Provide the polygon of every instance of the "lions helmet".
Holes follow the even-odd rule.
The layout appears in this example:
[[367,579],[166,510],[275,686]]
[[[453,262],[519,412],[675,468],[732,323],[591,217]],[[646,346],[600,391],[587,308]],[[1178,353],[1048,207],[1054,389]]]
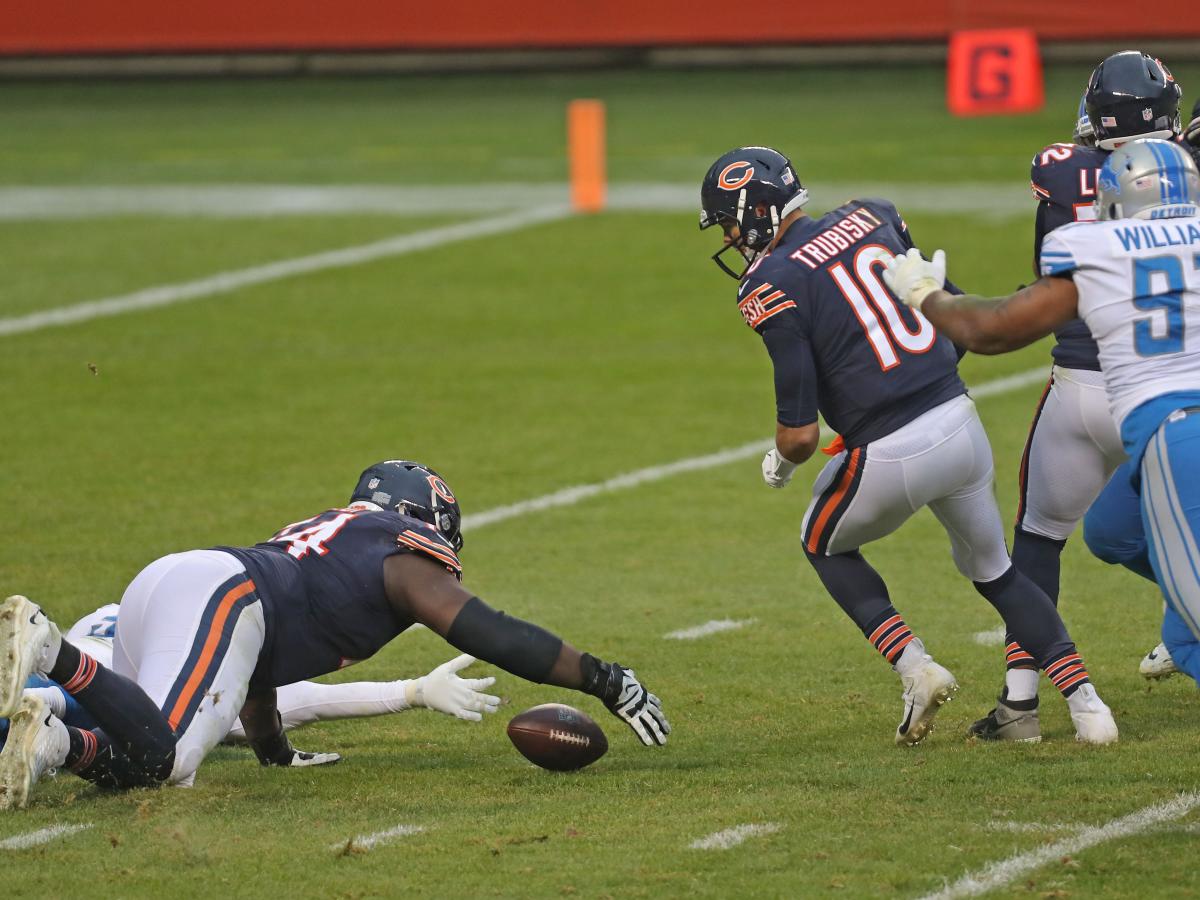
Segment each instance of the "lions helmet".
[[1121,143],[1138,138],[1172,138],[1180,133],[1179,103],[1182,91],[1165,65],[1159,60],[1139,51],[1124,51],[1108,57],[1096,67],[1091,76],[1085,95],[1086,112],[1095,133],[1096,144],[1100,149],[1111,150]]
[[361,475],[351,497],[351,503],[363,501],[418,519],[435,527],[457,553],[463,545],[460,506],[446,482],[432,469],[417,462],[405,460],[388,460],[370,466]]
[[1176,142],[1157,139],[1139,139],[1122,145],[1108,156],[1097,177],[1097,218],[1104,220],[1127,218],[1158,219],[1197,215],[1200,211],[1200,172],[1190,154]]
[[736,224],[739,236],[711,257],[723,271],[739,281],[746,271],[735,272],[719,257],[732,246],[744,257],[748,265],[771,243],[782,219],[808,202],[808,193],[799,182],[788,158],[772,148],[752,146],[738,148],[722,155],[711,166],[701,184],[700,230],[719,224],[726,228]]

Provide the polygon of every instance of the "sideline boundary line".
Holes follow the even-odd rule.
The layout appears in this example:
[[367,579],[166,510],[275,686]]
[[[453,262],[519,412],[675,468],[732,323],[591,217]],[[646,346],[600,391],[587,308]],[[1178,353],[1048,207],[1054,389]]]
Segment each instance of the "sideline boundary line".
[[[774,443],[772,439],[764,439],[704,455],[686,458],[617,475],[603,481],[566,487],[545,495],[463,516],[462,530],[478,529],[532,513],[573,505],[595,496],[625,490],[688,472],[703,471],[765,453]],[[977,399],[999,395],[1044,381],[1049,373],[1048,365],[988,381],[968,390]]]
[[56,839],[69,836],[89,829],[93,827],[92,823],[83,823],[79,824],[60,824],[44,828],[31,832],[10,837],[0,841],[0,850],[23,850],[44,844]]
[[0,320],[0,337],[34,332],[139,311],[168,306],[227,293],[246,287],[334,268],[343,268],[432,248],[464,240],[505,233],[571,216],[567,206],[550,205],[532,208],[415,233],[405,233],[373,242],[220,273],[196,280],[148,288],[131,293]]
[[958,898],[978,896],[1006,886],[1048,863],[1110,841],[1143,833],[1159,825],[1181,818],[1200,805],[1200,792],[1184,792],[1169,801],[1148,806],[1099,826],[1084,828],[1076,835],[992,863],[974,872],[968,873],[939,891],[925,895],[920,900],[954,900]]

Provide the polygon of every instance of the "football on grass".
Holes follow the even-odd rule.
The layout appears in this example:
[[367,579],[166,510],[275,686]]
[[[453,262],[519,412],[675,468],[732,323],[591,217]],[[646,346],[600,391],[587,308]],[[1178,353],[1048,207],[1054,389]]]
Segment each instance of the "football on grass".
[[557,771],[567,771],[580,769],[598,760],[608,749],[607,738],[595,721],[583,712],[566,705],[551,703],[533,707],[515,716],[508,724],[507,733],[513,744],[524,757],[539,767]]

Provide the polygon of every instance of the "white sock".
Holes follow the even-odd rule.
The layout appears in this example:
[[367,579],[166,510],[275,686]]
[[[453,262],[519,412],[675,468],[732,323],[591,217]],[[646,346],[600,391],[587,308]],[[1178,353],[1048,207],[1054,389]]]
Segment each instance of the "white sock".
[[[376,716],[399,712],[409,708],[404,693],[409,682],[402,680],[391,682],[360,682],[329,685],[312,682],[300,682],[277,688],[277,704],[284,730],[288,731],[317,721]],[[245,737],[240,722],[236,722],[228,735],[233,741],[243,741]]]
[[926,654],[922,641],[918,638],[914,638],[904,649],[894,664],[895,671],[903,677],[912,673],[912,671],[929,658]]
[[1019,701],[1035,699],[1038,693],[1039,673],[1036,669],[1028,669],[1021,668],[1007,670],[1005,677],[1005,683],[1007,690],[1007,700]]

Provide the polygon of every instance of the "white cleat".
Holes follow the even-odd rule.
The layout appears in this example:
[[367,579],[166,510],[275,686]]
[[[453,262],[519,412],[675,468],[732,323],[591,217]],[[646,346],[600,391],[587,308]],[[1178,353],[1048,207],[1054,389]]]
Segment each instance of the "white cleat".
[[926,655],[914,671],[901,677],[903,686],[904,715],[895,735],[897,745],[913,746],[922,741],[933,728],[933,720],[939,709],[959,689],[953,674]]
[[1076,741],[1100,745],[1115,743],[1118,739],[1118,729],[1110,709],[1099,697],[1093,686],[1089,683],[1081,686],[1068,700],[1071,718],[1076,728]]
[[1178,669],[1164,644],[1160,643],[1144,656],[1139,665],[1139,673],[1148,680],[1155,680],[1167,678],[1178,673]]
[[68,730],[64,723],[53,715],[47,703],[38,695],[29,695],[24,698],[11,718],[7,740],[0,754],[0,810],[26,808],[34,783],[64,764],[69,750],[70,740]]
[[30,675],[39,671],[47,671],[60,645],[61,639],[58,629],[38,606],[22,595],[12,595],[0,604],[0,717],[10,717],[21,702],[26,682]]

